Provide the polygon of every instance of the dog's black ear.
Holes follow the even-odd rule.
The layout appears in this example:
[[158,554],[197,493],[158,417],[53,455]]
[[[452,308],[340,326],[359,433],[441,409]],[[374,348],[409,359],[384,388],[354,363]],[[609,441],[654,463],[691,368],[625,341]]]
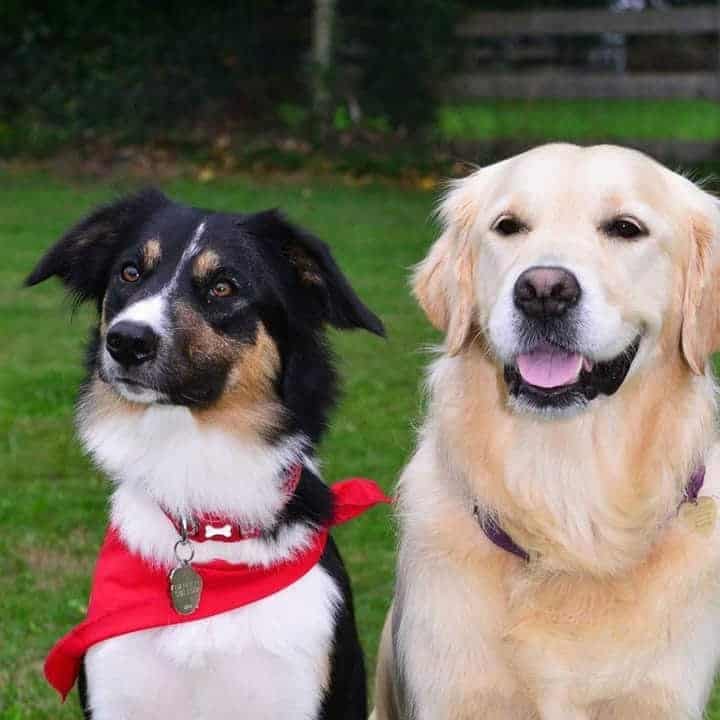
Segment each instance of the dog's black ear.
[[91,299],[100,300],[106,288],[108,273],[117,254],[133,235],[157,210],[170,202],[160,191],[150,188],[95,209],[90,215],[68,231],[44,256],[25,281],[26,286],[33,286],[54,276],[59,277],[79,302]]
[[381,337],[385,337],[385,329],[380,319],[363,304],[336,263],[327,245],[312,234],[292,224],[278,210],[270,210],[246,218],[242,223],[248,231],[265,242],[271,242],[281,254],[285,262],[289,262],[293,270],[296,288],[314,297],[320,309],[321,320],[341,329],[365,329]]

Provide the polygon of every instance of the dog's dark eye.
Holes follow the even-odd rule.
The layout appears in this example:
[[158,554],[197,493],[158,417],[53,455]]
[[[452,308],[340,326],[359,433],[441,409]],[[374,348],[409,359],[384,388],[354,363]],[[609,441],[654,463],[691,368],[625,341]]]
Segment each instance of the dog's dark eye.
[[141,275],[140,271],[136,265],[132,263],[127,263],[129,264],[124,265],[121,271],[121,277],[125,282],[130,283],[135,283],[140,279]]
[[210,290],[211,295],[216,298],[226,298],[235,294],[235,287],[229,280],[219,280],[214,284]]
[[493,230],[503,236],[508,236],[520,233],[527,229],[527,228],[522,222],[515,218],[510,216],[503,216],[493,225]]
[[607,236],[630,240],[646,235],[647,231],[637,221],[627,218],[616,218],[605,225],[603,229]]

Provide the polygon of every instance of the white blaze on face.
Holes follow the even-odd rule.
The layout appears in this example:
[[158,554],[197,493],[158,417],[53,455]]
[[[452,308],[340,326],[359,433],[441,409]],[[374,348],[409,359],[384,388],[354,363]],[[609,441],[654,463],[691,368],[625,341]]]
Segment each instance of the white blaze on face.
[[199,243],[205,231],[206,221],[202,220],[197,227],[190,243],[184,251],[173,275],[167,285],[159,292],[149,297],[142,298],[123,309],[113,320],[109,326],[109,330],[119,322],[128,321],[148,325],[161,337],[167,332],[168,322],[168,299],[177,285],[180,276],[185,267],[190,263],[199,250]]
[[146,325],[152,328],[158,336],[162,336],[165,332],[167,325],[167,306],[165,292],[160,293],[138,301],[128,306],[114,318],[108,329],[111,330],[113,327],[122,322],[129,322]]
[[[161,340],[169,335],[170,298],[184,269],[192,260],[199,251],[199,245],[206,228],[206,221],[202,220],[198,225],[189,244],[184,251],[173,275],[168,283],[157,293],[148,297],[144,297],[130,304],[114,317],[108,328],[107,333],[121,322],[129,322],[149,326]],[[149,404],[163,400],[164,396],[154,390],[121,382],[113,383],[116,389],[125,399],[135,402]],[[104,345],[101,362],[106,377],[112,382],[119,366]]]
[[193,235],[191,242],[185,250],[179,262],[175,273],[168,287],[172,289],[176,286],[179,277],[183,270],[192,260],[199,251],[199,245],[206,228],[206,221],[202,220],[198,225]]

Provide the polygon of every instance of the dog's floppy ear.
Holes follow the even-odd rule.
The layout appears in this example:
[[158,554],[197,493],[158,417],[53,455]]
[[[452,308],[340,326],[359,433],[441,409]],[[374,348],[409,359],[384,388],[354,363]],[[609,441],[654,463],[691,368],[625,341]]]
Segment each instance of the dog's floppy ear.
[[476,203],[467,193],[462,180],[447,195],[441,204],[439,214],[444,226],[442,234],[432,247],[427,257],[416,266],[412,282],[413,292],[423,310],[432,324],[446,334],[446,350],[451,355],[457,355],[469,345],[476,332],[474,317],[475,311],[475,297],[473,285],[473,258],[470,231],[477,212]]
[[271,242],[284,261],[290,263],[295,287],[315,301],[310,304],[317,309],[318,320],[342,329],[364,329],[384,338],[385,331],[381,320],[365,306],[353,289],[333,258],[328,246],[312,234],[291,223],[278,210],[270,210],[245,218],[242,223],[246,230],[265,242]]
[[54,276],[59,277],[79,302],[91,299],[100,300],[105,291],[108,273],[114,259],[123,246],[151,215],[170,202],[159,190],[149,188],[96,209],[86,218],[69,230],[44,256],[26,279],[25,284],[31,287]]
[[693,216],[690,229],[690,251],[684,291],[681,342],[682,351],[691,370],[699,375],[704,373],[707,360],[712,352],[720,349],[720,252],[718,230],[720,223],[720,207],[717,207],[712,219],[700,214]]

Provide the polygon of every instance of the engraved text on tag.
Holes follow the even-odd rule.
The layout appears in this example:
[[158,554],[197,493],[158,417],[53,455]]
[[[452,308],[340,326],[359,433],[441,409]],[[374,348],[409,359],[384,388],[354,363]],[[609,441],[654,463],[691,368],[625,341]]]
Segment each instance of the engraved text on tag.
[[170,593],[173,607],[179,614],[186,615],[191,614],[196,611],[199,605],[202,589],[202,579],[198,573],[188,564],[184,564],[175,568],[170,575]]

